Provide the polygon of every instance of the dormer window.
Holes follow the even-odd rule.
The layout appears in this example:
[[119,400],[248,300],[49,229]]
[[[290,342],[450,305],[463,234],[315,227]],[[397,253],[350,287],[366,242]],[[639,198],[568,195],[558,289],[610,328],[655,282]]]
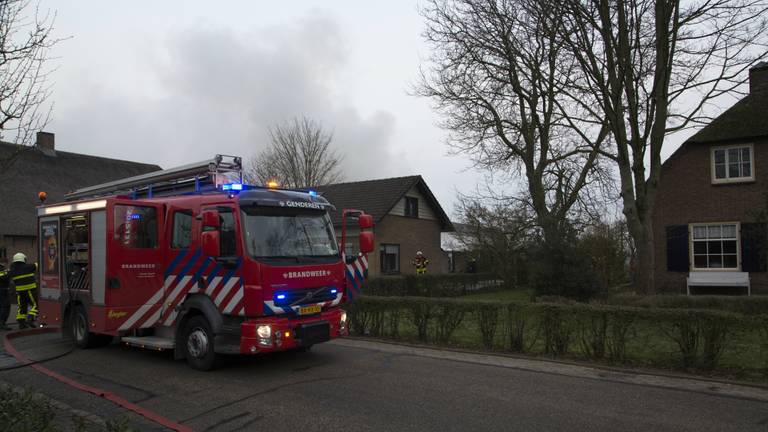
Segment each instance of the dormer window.
[[749,144],[747,145],[741,145],[722,147],[717,147],[712,149],[712,183],[724,183],[745,182],[754,180],[754,162],[753,145]]

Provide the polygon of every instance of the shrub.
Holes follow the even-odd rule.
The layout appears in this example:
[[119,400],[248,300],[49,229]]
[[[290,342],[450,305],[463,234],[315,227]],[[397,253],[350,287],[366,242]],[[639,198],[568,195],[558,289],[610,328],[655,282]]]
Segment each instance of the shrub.
[[628,339],[629,331],[635,319],[635,315],[621,310],[614,310],[609,313],[610,318],[609,323],[610,331],[610,335],[606,342],[608,354],[610,359],[615,362],[624,362],[626,359],[626,350]]
[[400,318],[401,314],[399,309],[393,309],[388,312],[387,331],[388,336],[394,339],[398,339],[400,335],[399,329],[400,325]]
[[509,303],[506,308],[507,314],[506,320],[507,330],[509,336],[510,350],[514,352],[519,352],[521,353],[527,351],[526,342],[526,334],[527,316],[524,310],[524,306],[516,303]]
[[544,342],[544,350],[546,354],[558,356],[567,353],[571,339],[573,328],[566,321],[567,309],[559,305],[542,305],[542,319],[541,323]]
[[470,293],[489,292],[497,291],[505,288],[505,283],[490,273],[453,273],[451,274],[432,274],[422,275],[384,276],[367,280],[363,286],[362,290],[366,295],[377,296],[405,296],[428,297],[453,297],[462,296]]
[[600,292],[600,287],[590,262],[589,257],[584,254],[574,245],[563,245],[559,248],[551,248],[543,247],[533,254],[537,257],[532,261],[530,278],[531,286],[538,295],[549,295],[560,296],[582,300],[588,300]]
[[418,340],[425,342],[427,341],[429,324],[431,319],[433,318],[435,306],[433,302],[426,301],[425,299],[417,299],[415,297],[410,309],[411,314],[410,318],[417,331]]
[[723,312],[700,310],[679,310],[672,312],[667,310],[656,314],[662,317],[662,332],[678,345],[681,365],[686,368],[697,367],[708,369],[716,368],[729,342],[734,336],[733,329],[735,325],[749,326],[749,321],[737,315]]
[[716,310],[747,315],[759,315],[768,314],[768,296],[702,296],[668,295],[638,296],[630,295],[617,295],[605,300],[604,304],[648,308],[673,309],[699,309]]
[[58,430],[53,422],[55,415],[53,409],[48,401],[35,396],[31,391],[27,390],[23,392],[19,392],[10,387],[4,385],[0,387],[0,430],[6,431],[35,432],[39,431],[50,432]]
[[[749,316],[721,311],[685,309],[641,308],[614,305],[510,302],[495,302],[451,298],[363,296],[349,306],[351,328],[358,334],[369,333],[376,336],[401,337],[401,333],[412,335],[420,341],[444,344],[457,342],[493,350],[500,324],[505,331],[505,347],[514,352],[537,352],[556,357],[570,355],[620,362],[637,360],[666,364],[672,346],[676,363],[685,368],[717,369],[726,353],[731,361],[740,361],[739,349],[757,349],[761,347],[740,345],[733,340],[744,335],[757,335],[768,353],[768,315]],[[768,370],[768,365],[757,355],[749,367]],[[755,337],[750,336],[741,340],[754,344]],[[634,335],[644,338],[631,344]],[[471,331],[456,332],[461,328]],[[460,333],[461,339],[453,341]]]
[[446,344],[450,341],[451,337],[464,318],[465,310],[463,303],[457,302],[442,301],[434,310],[434,314],[436,323],[435,328],[435,340],[439,343]]
[[592,313],[584,314],[581,325],[579,327],[579,333],[582,350],[587,356],[596,359],[601,359],[605,357],[607,347],[609,320],[609,313],[603,310],[599,310]]
[[494,342],[499,320],[500,312],[502,305],[494,303],[487,303],[479,306],[475,312],[481,335],[482,344],[487,349],[491,350],[494,346]]

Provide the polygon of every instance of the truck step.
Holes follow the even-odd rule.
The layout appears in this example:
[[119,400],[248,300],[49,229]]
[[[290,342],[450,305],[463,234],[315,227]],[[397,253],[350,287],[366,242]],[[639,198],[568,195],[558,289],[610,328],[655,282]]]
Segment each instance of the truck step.
[[121,341],[129,345],[144,348],[163,350],[166,349],[173,349],[175,345],[174,339],[155,336],[144,336],[142,337],[122,337]]

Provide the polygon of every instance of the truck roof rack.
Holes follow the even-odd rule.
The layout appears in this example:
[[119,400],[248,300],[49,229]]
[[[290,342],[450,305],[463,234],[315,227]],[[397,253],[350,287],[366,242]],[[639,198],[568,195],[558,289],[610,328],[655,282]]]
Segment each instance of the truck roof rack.
[[242,183],[242,159],[236,156],[224,155],[219,154],[210,160],[154,172],[78,189],[65,195],[67,201],[121,194],[128,194],[135,198],[150,198],[156,196],[167,196],[206,192],[216,190],[217,186],[227,183]]

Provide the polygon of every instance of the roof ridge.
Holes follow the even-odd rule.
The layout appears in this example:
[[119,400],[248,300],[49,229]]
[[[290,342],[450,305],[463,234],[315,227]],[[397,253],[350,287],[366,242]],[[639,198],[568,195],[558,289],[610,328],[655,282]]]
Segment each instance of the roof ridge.
[[333,183],[315,186],[317,188],[332,186],[354,184],[358,184],[375,182],[391,180],[397,180],[409,178],[418,178],[422,176],[418,174],[403,176],[383,178],[379,179],[364,180],[358,181],[353,181],[337,183]]
[[[76,156],[85,158],[103,160],[128,163],[133,164],[138,164],[160,168],[160,166],[156,164],[135,161],[124,159],[120,159],[109,157],[100,156],[82,153],[79,153],[63,150],[54,149],[57,154],[63,154]],[[11,147],[20,147],[31,150],[38,148],[34,145],[25,145],[15,144],[3,141],[0,141],[0,145]]]

